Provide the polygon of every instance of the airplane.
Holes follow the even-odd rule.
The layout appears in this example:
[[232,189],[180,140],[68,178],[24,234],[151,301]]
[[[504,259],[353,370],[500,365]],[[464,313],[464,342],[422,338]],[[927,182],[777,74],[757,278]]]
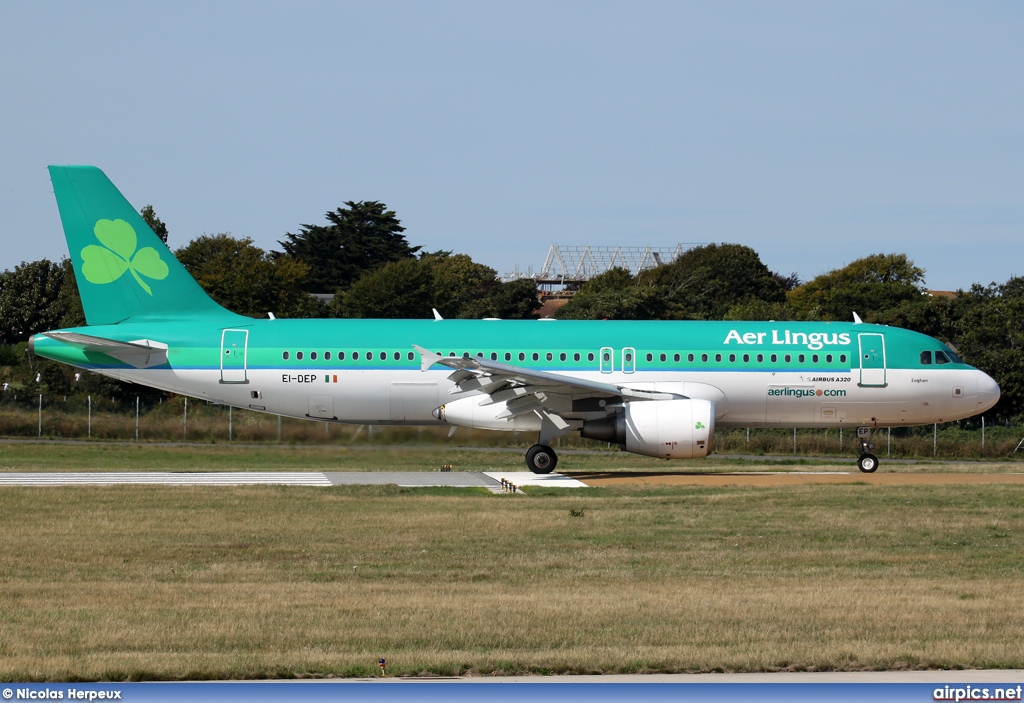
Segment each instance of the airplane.
[[854,322],[601,321],[410,319],[268,319],[244,317],[220,307],[200,287],[102,171],[92,166],[49,166],[49,170],[88,325],[35,334],[28,343],[34,354],[111,377],[234,407],[316,421],[373,425],[447,425],[538,434],[537,443],[526,452],[526,466],[536,474],[551,473],[559,461],[551,441],[566,433],[616,444],[627,452],[668,459],[702,458],[713,452],[715,428],[857,428],[858,468],[867,474],[879,468],[870,438],[878,428],[949,422],[982,413],[999,401],[1000,389],[989,375],[963,362],[950,346],[913,331],[864,323],[854,314]]

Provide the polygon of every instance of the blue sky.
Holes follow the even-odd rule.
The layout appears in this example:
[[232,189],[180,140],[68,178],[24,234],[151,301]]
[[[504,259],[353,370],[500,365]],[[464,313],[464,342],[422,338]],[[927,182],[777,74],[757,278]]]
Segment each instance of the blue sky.
[[904,252],[926,270],[929,288],[954,289],[1024,273],[1024,4],[1017,2],[209,2],[52,2],[0,3],[0,267],[67,255],[45,166],[53,162],[100,165],[136,207],[151,203],[170,229],[172,249],[203,233],[232,232],[266,247],[348,200],[382,200],[398,212],[411,243],[466,253],[502,272],[541,265],[550,243],[673,246],[679,242],[734,242],[752,246],[770,268],[807,279],[873,252]]

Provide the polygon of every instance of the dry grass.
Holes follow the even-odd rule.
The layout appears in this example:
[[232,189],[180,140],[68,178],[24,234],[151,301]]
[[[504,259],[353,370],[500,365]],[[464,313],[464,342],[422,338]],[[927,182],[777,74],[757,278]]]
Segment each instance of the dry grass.
[[1024,486],[884,487],[853,485],[777,489],[723,488],[534,490],[525,499],[446,489],[408,490],[384,487],[294,488],[183,488],[7,489],[0,493],[0,529],[4,535],[0,598],[0,679],[202,678],[370,675],[383,655],[397,674],[940,668],[1022,666],[1024,533]]

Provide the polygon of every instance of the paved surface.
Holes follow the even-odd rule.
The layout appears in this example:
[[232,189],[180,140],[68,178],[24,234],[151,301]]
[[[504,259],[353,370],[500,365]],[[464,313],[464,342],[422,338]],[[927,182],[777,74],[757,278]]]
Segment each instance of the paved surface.
[[875,485],[935,485],[958,484],[1024,484],[1024,473],[984,474],[962,473],[882,473],[866,474],[859,472],[744,472],[714,473],[592,472],[569,472],[570,476],[589,486],[600,486],[621,484],[646,485],[695,485],[718,486],[736,485],[757,486],[785,486],[789,485],[869,483]]
[[485,475],[499,482],[503,479],[518,487],[535,486],[566,488],[586,488],[586,484],[574,478],[558,473],[553,473],[545,475],[539,475],[528,472],[485,472]]
[[930,485],[977,484],[1024,484],[1024,474],[918,473],[901,474],[895,473],[781,472],[680,473],[628,472],[573,472],[566,474],[537,475],[527,472],[409,472],[35,472],[0,473],[0,486],[42,486],[138,484],[196,486],[211,485],[231,486],[254,485],[332,486],[339,485],[395,485],[403,487],[482,487],[501,494],[503,479],[519,488],[534,486],[565,488],[584,488],[588,486],[625,485],[782,486],[817,484]]
[[[338,683],[363,683],[369,681],[385,683],[425,683],[429,682],[452,683],[563,683],[571,684],[588,683],[606,684],[615,683],[918,683],[941,684],[988,683],[1024,684],[1024,670],[950,670],[902,671],[812,672],[726,673],[692,674],[652,674],[531,676],[404,678],[333,679]],[[311,682],[324,681],[312,678]]]
[[220,485],[227,486],[250,485],[283,485],[328,486],[333,485],[322,472],[75,472],[59,473],[13,472],[0,474],[0,486],[44,486],[89,485],[145,484],[168,485]]
[[496,480],[478,472],[419,472],[412,471],[408,472],[328,472],[323,474],[332,485],[397,485],[403,487],[473,487],[500,488],[500,479]]

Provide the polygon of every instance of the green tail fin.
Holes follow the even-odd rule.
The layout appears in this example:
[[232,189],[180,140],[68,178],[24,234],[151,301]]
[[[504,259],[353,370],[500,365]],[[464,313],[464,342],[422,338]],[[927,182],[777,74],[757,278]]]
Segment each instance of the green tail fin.
[[128,320],[155,319],[180,319],[184,317],[234,316],[209,297],[101,170],[91,166],[48,166],[87,322],[91,325],[114,324]]

